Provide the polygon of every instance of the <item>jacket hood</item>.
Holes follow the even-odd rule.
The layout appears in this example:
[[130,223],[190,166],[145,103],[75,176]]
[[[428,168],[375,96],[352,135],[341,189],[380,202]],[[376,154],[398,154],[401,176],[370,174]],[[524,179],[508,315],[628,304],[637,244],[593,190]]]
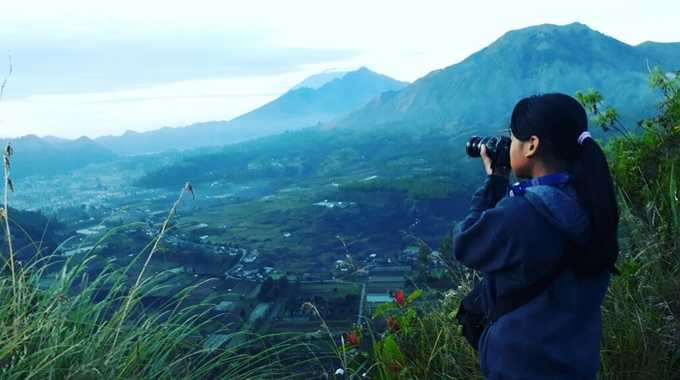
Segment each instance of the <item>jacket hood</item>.
[[539,185],[526,188],[524,196],[527,200],[543,217],[548,222],[562,232],[579,245],[585,245],[588,240],[590,231],[590,223],[586,212],[577,200],[577,196],[575,190],[568,185],[559,187],[543,185]]

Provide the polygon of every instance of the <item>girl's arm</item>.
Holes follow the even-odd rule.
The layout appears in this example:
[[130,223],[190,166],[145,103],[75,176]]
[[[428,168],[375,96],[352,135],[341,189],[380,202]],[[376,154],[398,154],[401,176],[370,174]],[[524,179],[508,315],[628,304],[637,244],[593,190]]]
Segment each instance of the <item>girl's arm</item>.
[[453,249],[455,257],[463,264],[473,269],[484,272],[493,272],[516,264],[518,260],[512,249],[514,224],[513,215],[517,215],[520,198],[506,198],[499,202],[506,194],[508,187],[508,179],[500,176],[490,175],[487,179],[483,187],[478,190],[473,197],[470,213],[459,226],[460,230],[455,236]]
[[465,225],[469,223],[473,223],[478,218],[480,213],[488,209],[495,207],[498,202],[507,195],[509,183],[508,179],[502,176],[494,175],[489,175],[486,179],[484,185],[476,191],[472,198],[471,213],[466,218],[463,223]]

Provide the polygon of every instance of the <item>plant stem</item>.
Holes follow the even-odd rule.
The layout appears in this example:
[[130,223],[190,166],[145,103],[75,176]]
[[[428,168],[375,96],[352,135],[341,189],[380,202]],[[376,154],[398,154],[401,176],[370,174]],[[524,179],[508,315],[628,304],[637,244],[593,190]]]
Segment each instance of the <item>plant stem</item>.
[[9,257],[9,264],[11,272],[12,280],[13,301],[17,303],[16,294],[17,286],[14,259],[13,247],[9,222],[8,196],[9,190],[9,154],[10,150],[9,146],[3,151],[3,162],[4,184],[4,190],[3,215],[5,227],[5,237],[7,241]]
[[123,323],[128,313],[131,302],[140,286],[144,273],[150,262],[150,261],[158,247],[160,241],[163,237],[172,218],[175,214],[177,208],[186,192],[193,192],[191,186],[188,182],[182,189],[177,199],[170,210],[153,245],[137,278],[127,297],[116,333],[114,337],[113,346],[115,346]]

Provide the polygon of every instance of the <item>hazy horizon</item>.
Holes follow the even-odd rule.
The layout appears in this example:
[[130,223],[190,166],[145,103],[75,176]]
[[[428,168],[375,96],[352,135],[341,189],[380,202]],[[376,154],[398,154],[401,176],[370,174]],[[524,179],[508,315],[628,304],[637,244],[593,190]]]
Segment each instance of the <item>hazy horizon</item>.
[[[579,22],[631,45],[647,41],[680,42],[680,31],[673,27],[676,3],[661,0],[620,9],[618,2],[547,4],[535,1],[523,1],[506,4],[479,2],[462,7],[453,3],[431,2],[426,6],[400,2],[353,2],[331,5],[304,1],[295,5],[260,2],[235,7],[216,2],[202,2],[186,6],[180,3],[146,2],[142,5],[126,1],[104,6],[81,1],[71,1],[50,5],[27,2],[0,5],[1,32],[0,50],[12,56],[14,69],[0,106],[0,137],[14,137],[31,134],[71,138],[121,134],[128,130],[143,131],[215,120],[229,120],[274,99],[311,75],[331,69],[352,70],[362,66],[399,80],[411,82],[434,70],[456,63],[491,43],[507,31],[544,23],[563,24]],[[7,61],[0,58],[0,76],[7,71]]]

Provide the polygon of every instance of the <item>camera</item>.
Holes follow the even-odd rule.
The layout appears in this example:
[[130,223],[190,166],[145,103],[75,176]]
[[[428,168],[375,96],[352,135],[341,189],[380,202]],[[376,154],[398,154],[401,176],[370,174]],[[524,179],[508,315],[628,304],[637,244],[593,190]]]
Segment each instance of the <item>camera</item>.
[[469,157],[480,157],[480,150],[482,145],[485,145],[487,154],[492,162],[492,168],[506,169],[510,169],[510,149],[511,139],[506,136],[483,137],[477,136],[472,136],[466,145],[466,151]]

